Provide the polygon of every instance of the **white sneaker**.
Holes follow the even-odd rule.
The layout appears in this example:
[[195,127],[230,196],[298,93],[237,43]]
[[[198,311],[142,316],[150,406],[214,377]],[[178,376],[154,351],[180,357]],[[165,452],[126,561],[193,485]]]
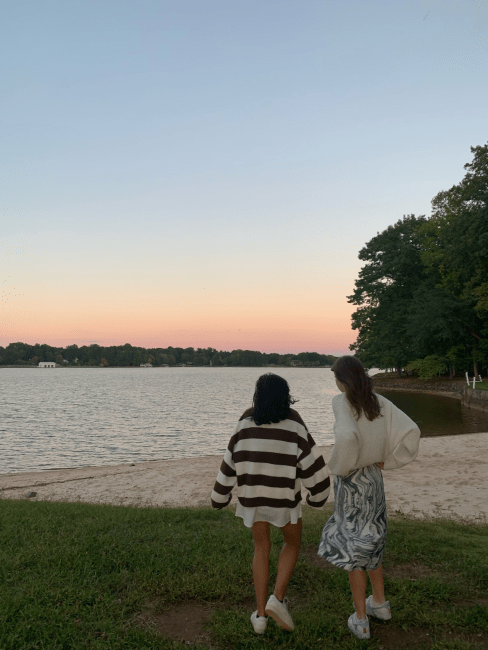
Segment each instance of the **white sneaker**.
[[370,632],[369,621],[366,615],[366,619],[358,619],[355,611],[348,619],[348,626],[351,631],[357,638],[362,639],[370,639]]
[[366,613],[368,616],[370,615],[382,620],[391,620],[391,609],[389,601],[385,601],[385,602],[379,605],[375,602],[371,594],[366,600]]
[[263,634],[266,630],[268,619],[267,617],[258,616],[258,609],[252,613],[250,619],[254,629],[255,633],[259,634]]
[[273,595],[271,595],[267,603],[265,611],[267,615],[271,616],[281,628],[290,631],[294,629],[293,621],[284,602],[283,603]]

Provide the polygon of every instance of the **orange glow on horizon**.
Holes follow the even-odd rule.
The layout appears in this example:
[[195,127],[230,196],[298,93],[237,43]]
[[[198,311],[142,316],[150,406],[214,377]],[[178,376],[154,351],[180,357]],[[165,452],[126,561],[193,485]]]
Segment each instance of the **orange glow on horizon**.
[[348,352],[350,344],[355,340],[356,334],[351,328],[352,306],[342,297],[348,289],[340,287],[340,294],[319,301],[309,286],[301,290],[274,291],[268,296],[263,289],[254,293],[225,292],[221,294],[196,292],[169,296],[153,295],[146,290],[138,294],[133,292],[105,293],[85,290],[63,296],[48,296],[44,293],[32,295],[10,306],[3,323],[0,345],[5,346],[12,342],[41,343],[62,347],[73,344],[88,345],[95,342],[102,346],[130,344],[147,348],[153,347],[214,348],[221,350],[246,349],[268,352],[293,353],[311,351],[340,355]]

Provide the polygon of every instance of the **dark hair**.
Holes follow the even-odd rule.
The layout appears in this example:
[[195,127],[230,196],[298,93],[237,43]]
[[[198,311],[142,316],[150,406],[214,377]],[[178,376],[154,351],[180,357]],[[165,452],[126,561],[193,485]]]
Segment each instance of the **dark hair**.
[[286,380],[275,374],[271,373],[267,373],[258,377],[255,388],[251,418],[257,425],[266,424],[277,423],[288,418],[290,413],[290,406],[297,401],[290,396],[290,389]]
[[368,420],[372,421],[381,416],[380,409],[380,405],[377,397],[373,391],[373,383],[371,378],[367,374],[361,362],[355,357],[348,354],[337,359],[332,366],[336,379],[344,385],[346,396],[354,411],[357,419],[364,413]]

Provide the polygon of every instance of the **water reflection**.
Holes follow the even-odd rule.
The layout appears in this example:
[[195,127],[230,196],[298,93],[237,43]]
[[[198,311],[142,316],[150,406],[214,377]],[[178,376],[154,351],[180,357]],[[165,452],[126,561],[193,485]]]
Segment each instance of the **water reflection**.
[[[48,469],[56,467],[76,467],[192,457],[223,453],[240,414],[251,405],[255,381],[267,368],[167,368],[49,369],[0,369],[0,473]],[[488,415],[462,407],[459,401],[444,397],[384,391],[384,395],[418,422],[423,436],[448,435],[488,431]],[[293,395],[299,400],[296,406],[318,445],[330,445],[334,442],[331,398],[339,392],[330,369],[278,368],[274,370],[288,380]]]
[[488,414],[463,406],[460,400],[431,394],[413,393],[396,391],[378,390],[377,392],[381,394],[410,416],[420,427],[422,437],[427,437],[443,435],[453,435],[483,432],[488,432]]
[[[255,380],[268,369],[258,368],[79,368],[64,368],[42,371],[38,369],[6,369],[0,369],[0,473],[47,469],[57,467],[75,467],[203,456],[223,453],[240,414],[252,404]],[[275,370],[288,380],[293,394],[299,400],[297,407],[319,445],[333,444],[333,416],[330,399],[337,392],[332,371],[325,369],[283,368]]]

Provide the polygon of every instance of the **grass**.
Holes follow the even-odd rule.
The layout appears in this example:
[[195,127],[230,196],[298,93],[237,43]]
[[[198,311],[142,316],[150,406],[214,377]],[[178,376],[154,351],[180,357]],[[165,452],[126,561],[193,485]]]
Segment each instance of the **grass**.
[[[475,389],[488,390],[488,381],[481,381],[483,382],[479,382],[475,383]],[[472,387],[472,382],[471,385]]]
[[[0,500],[0,650],[131,649],[148,650],[189,648],[188,643],[166,638],[158,628],[158,616],[167,609],[177,624],[179,607],[203,603],[209,608],[203,636],[191,646],[198,649],[279,649],[364,648],[349,632],[345,623],[352,610],[346,571],[317,567],[315,552],[323,524],[330,512],[305,510],[303,549],[289,587],[290,606],[297,628],[291,635],[271,624],[263,637],[254,635],[248,618],[254,607],[251,565],[253,551],[251,535],[231,511],[146,508],[100,505]],[[372,637],[368,648],[408,647],[446,649],[488,647],[488,614],[485,600],[488,589],[488,526],[441,520],[425,521],[401,517],[391,518],[385,559],[386,587],[394,617],[389,623],[372,621]],[[273,529],[272,576],[280,548],[280,531]]]

